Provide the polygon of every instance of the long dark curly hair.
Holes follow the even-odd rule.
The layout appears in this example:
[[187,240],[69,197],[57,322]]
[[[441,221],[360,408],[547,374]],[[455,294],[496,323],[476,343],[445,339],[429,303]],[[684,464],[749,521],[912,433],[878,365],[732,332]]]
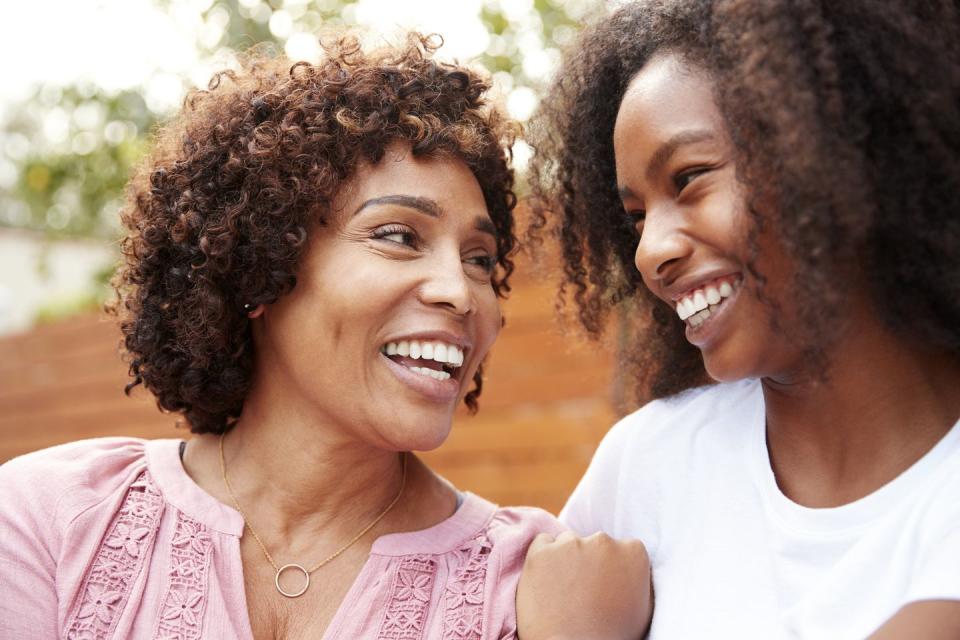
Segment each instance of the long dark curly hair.
[[649,0],[628,4],[586,29],[569,51],[529,130],[535,154],[531,164],[535,239],[558,238],[564,265],[563,300],[573,299],[582,325],[593,335],[601,334],[612,310],[623,310],[623,376],[636,383],[636,400],[643,401],[672,394],[708,382],[699,351],[684,340],[683,325],[675,313],[646,290],[633,263],[638,237],[624,214],[616,189],[613,130],[620,103],[630,80],[658,52],[670,52],[708,73],[736,150],[738,175],[754,225],[745,241],[755,257],[758,226],[771,219],[797,267],[793,288],[801,313],[801,342],[812,356],[835,336],[832,319],[852,284],[838,275],[841,265],[860,264],[878,314],[890,327],[960,356],[960,36],[960,10],[954,0],[932,0],[920,3],[893,0]]
[[[253,354],[250,323],[243,305],[270,304],[293,289],[309,229],[323,222],[337,191],[362,162],[378,163],[392,142],[408,141],[414,155],[449,155],[465,161],[480,184],[497,237],[498,267],[491,283],[499,297],[508,293],[515,239],[513,213],[516,201],[509,155],[514,126],[484,99],[489,84],[480,74],[464,66],[442,63],[432,58],[440,39],[412,34],[403,45],[364,52],[356,37],[344,35],[331,44],[319,64],[292,63],[261,51],[246,56],[239,70],[215,74],[207,89],[190,92],[180,113],[158,133],[153,152],[130,182],[122,218],[128,232],[122,243],[124,261],[113,282],[118,295],[110,310],[119,315],[132,378],[126,392],[141,384],[153,393],[162,409],[183,414],[194,433],[223,433],[239,415],[251,381]],[[479,370],[464,401],[475,411],[483,380]]]

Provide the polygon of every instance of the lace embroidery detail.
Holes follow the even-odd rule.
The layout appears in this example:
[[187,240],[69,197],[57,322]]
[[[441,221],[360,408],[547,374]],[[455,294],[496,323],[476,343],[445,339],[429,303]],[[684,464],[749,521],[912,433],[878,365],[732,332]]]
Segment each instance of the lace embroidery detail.
[[79,600],[67,623],[67,637],[71,640],[101,640],[112,636],[119,616],[129,597],[132,585],[142,566],[154,539],[163,510],[163,500],[146,469],[136,479],[128,489],[120,509],[112,520],[105,537],[84,580]]
[[212,544],[211,537],[203,525],[180,512],[178,516],[175,534],[171,544],[171,553],[168,586],[158,614],[154,637],[164,639],[193,640],[200,638],[205,604]]
[[420,640],[422,635],[436,571],[436,562],[429,556],[409,556],[402,560],[396,573],[378,635],[378,640]]
[[492,547],[487,537],[482,534],[474,538],[471,542],[455,551],[459,566],[455,569],[444,591],[444,640],[483,640],[483,614],[486,578],[486,571]]

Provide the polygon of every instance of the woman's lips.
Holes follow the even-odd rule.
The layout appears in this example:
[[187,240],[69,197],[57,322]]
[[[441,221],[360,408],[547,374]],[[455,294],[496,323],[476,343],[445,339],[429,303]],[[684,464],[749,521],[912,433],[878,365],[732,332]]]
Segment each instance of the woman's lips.
[[[385,354],[380,353],[386,365],[399,380],[414,391],[432,401],[440,403],[446,403],[458,400],[460,393],[460,382],[457,377],[451,376],[440,380],[435,374],[416,371],[411,367],[393,360]],[[404,362],[413,362],[408,360]]]
[[731,312],[739,297],[742,287],[736,286],[727,297],[723,297],[715,304],[710,304],[704,309],[687,318],[685,334],[688,341],[695,346],[701,349],[708,347],[723,331],[730,318]]

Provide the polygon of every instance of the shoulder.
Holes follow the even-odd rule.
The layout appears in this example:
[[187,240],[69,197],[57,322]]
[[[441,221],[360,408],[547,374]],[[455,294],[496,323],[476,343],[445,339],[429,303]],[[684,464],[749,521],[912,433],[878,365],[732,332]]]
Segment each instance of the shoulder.
[[433,545],[453,549],[481,546],[498,554],[525,553],[526,548],[539,533],[557,534],[564,529],[555,516],[540,508],[524,506],[501,507],[473,493],[463,492],[463,501],[454,516],[431,531],[436,533],[432,537]]
[[13,459],[0,466],[0,514],[0,519],[6,521],[31,511],[41,514],[48,520],[69,516],[104,499],[128,483],[146,467],[145,440],[130,438],[100,438],[73,442],[24,455]]
[[556,535],[565,529],[556,517],[542,509],[531,507],[496,507],[491,518],[479,534],[473,539],[488,547],[491,560],[495,565],[495,583],[501,588],[514,589],[522,569],[528,548],[536,536],[540,534]]
[[492,543],[496,544],[505,549],[522,549],[524,553],[526,548],[538,534],[543,533],[555,535],[564,530],[563,526],[555,516],[542,509],[534,507],[515,507],[497,507],[491,519],[485,528],[485,534],[490,538]]
[[743,427],[763,408],[760,384],[756,379],[731,383],[717,384],[690,390],[674,396],[653,401],[625,417],[613,426],[600,443],[593,463],[633,466],[637,457],[654,461],[666,461],[674,455],[686,455],[693,446],[726,446],[732,433],[737,438],[747,437],[749,430]]
[[606,439],[622,444],[638,441],[684,439],[705,429],[722,430],[737,423],[752,413],[762,402],[762,393],[759,381],[745,380],[740,382],[715,384],[689,390],[676,395],[653,401],[624,418],[611,429]]
[[[384,611],[384,624],[395,625],[400,621],[407,626],[414,616],[432,620],[430,627],[419,630],[426,637],[468,637],[516,638],[515,593],[528,546],[539,533],[556,533],[562,529],[556,518],[541,509],[526,507],[500,507],[472,493],[464,492],[462,502],[451,517],[426,530],[382,536],[374,544],[372,554],[395,557],[395,578],[391,581],[376,580],[378,585],[391,589],[385,603],[377,605]],[[435,609],[439,615],[427,614],[428,609]]]
[[897,523],[897,533],[903,543],[910,546],[913,559],[905,603],[932,600],[960,601],[960,574],[956,571],[960,563],[960,436],[960,424],[954,428],[952,451],[940,464],[939,473],[930,474],[923,487],[918,487],[918,492],[924,495],[910,499],[912,514]]
[[683,486],[692,481],[691,469],[710,466],[721,457],[741,458],[753,431],[749,427],[763,412],[762,388],[756,379],[738,382],[710,385],[651,402],[616,423],[602,440],[586,472],[561,513],[560,520],[582,536],[601,530],[616,537],[642,537],[649,548],[654,547],[659,535],[654,525],[656,510],[669,504],[672,495],[683,492]]
[[12,486],[27,485],[37,488],[52,485],[57,486],[96,485],[137,463],[145,464],[146,440],[135,438],[112,437],[81,440],[52,447],[20,456],[0,465],[0,486],[6,489]]
[[535,537],[541,533],[556,534],[565,529],[555,517],[541,508],[529,507],[500,507],[474,494],[465,492],[463,503],[451,519],[433,530],[437,531],[442,527],[449,527],[443,532],[433,536],[433,547],[445,547],[446,551],[441,554],[450,556],[455,562],[464,557],[479,554],[498,565],[497,572],[519,570],[528,547]]
[[[932,474],[924,490],[925,496],[914,503],[920,515],[916,528],[922,532],[921,543],[926,542],[928,547],[936,548],[949,540],[960,560],[960,438],[957,438],[954,450],[941,464],[943,473]],[[960,426],[954,428],[960,430]]]
[[[447,588],[475,594],[476,601],[486,600],[483,610],[487,628],[497,632],[491,637],[516,638],[516,621],[515,606],[516,592],[528,548],[536,536],[542,534],[559,534],[564,528],[554,516],[542,509],[531,507],[497,507],[482,500],[492,510],[492,514],[480,531],[458,550],[459,568],[451,574],[454,580]],[[468,613],[468,608],[456,607],[446,613],[453,620]],[[467,500],[482,501],[475,496],[469,496]]]
[[144,441],[126,438],[106,438],[75,442],[24,455],[0,465],[0,567],[6,576],[17,575],[21,591],[52,592],[55,581],[62,576],[80,576],[127,489],[146,466]]

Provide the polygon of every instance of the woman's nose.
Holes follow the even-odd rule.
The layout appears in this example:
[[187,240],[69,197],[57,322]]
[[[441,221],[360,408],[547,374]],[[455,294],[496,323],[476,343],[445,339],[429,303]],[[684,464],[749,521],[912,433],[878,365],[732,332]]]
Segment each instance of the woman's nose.
[[447,255],[437,256],[431,263],[430,268],[419,290],[420,299],[426,305],[445,307],[459,315],[466,315],[473,310],[473,291],[458,251],[455,256],[449,251]]
[[646,283],[673,279],[671,272],[692,253],[692,241],[683,230],[679,213],[671,210],[656,212],[648,210],[635,254],[635,265]]

